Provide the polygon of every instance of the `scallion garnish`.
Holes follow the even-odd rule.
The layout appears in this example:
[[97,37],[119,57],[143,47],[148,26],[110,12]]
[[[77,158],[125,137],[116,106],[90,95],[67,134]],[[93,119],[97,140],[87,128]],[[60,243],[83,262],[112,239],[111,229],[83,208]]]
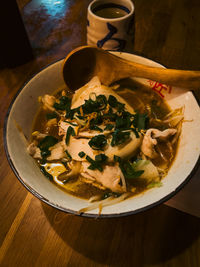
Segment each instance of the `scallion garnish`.
[[65,142],[67,146],[69,144],[70,136],[75,136],[75,132],[73,128],[70,126],[69,126],[67,130]]
[[41,151],[41,155],[43,159],[44,159],[51,154],[49,150],[49,148],[55,145],[58,141],[58,139],[52,136],[47,136],[43,138],[38,145],[38,147],[39,147]]
[[101,134],[99,135],[97,135],[91,138],[91,139],[88,143],[91,148],[95,150],[103,150],[107,143],[107,139],[106,139],[105,135]]
[[89,165],[88,169],[94,170],[97,169],[101,172],[103,171],[103,166],[107,160],[108,157],[104,154],[100,154],[95,156],[95,160],[94,161],[91,157],[90,158],[87,154],[86,159],[91,165]]
[[82,151],[78,153],[79,157],[83,158],[85,155],[86,154]]
[[116,129],[112,134],[111,146],[116,146],[122,144],[127,141],[130,137],[130,132],[126,131],[125,132],[121,131],[118,129]]
[[69,160],[72,160],[72,158],[68,151],[66,149],[65,152]]
[[67,109],[70,109],[71,103],[71,99],[65,96],[62,96],[59,100],[58,104],[57,102],[53,103],[55,104],[53,105],[56,110],[61,110],[63,111]]

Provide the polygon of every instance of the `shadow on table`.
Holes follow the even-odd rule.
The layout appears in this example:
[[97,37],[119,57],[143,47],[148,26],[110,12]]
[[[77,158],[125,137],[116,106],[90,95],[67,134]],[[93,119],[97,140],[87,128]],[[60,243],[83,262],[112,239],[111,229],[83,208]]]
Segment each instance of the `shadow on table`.
[[128,266],[130,264],[136,266],[140,266],[146,263],[152,264],[164,262],[169,260],[177,256],[182,253],[195,242],[200,233],[200,223],[199,219],[163,205],[157,207],[139,214],[129,216],[120,218],[106,219],[97,219],[85,218],[73,215],[66,214],[56,210],[44,204],[42,204],[46,216],[53,228],[57,233],[72,249],[93,260],[100,263],[112,265]]

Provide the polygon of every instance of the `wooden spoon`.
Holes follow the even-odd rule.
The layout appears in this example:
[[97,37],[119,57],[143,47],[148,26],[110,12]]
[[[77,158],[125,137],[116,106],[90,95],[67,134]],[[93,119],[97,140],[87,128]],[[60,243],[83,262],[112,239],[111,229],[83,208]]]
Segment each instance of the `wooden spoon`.
[[139,77],[146,78],[151,80],[156,81],[169,85],[191,89],[195,89],[200,88],[200,71],[182,70],[160,68],[156,67],[152,67],[137,63],[126,60],[112,54],[102,49],[96,47],[88,46],[81,46],[71,51],[67,56],[64,61],[63,70],[63,76],[66,84],[71,90],[75,90],[79,88],[89,81],[93,76],[98,76],[101,82],[105,85],[109,85],[114,82],[123,78],[132,77]]

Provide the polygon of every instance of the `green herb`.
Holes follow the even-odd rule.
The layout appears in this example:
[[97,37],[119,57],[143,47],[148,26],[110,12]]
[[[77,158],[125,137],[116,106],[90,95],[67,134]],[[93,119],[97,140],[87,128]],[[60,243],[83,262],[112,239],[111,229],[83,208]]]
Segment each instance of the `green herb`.
[[38,147],[39,147],[41,151],[41,155],[43,159],[47,159],[45,158],[51,154],[51,152],[49,150],[49,148],[55,145],[58,141],[58,139],[52,136],[47,136],[43,138],[38,145]]
[[130,128],[134,133],[137,139],[138,137],[139,139],[139,134],[137,130],[134,128]]
[[51,156],[51,152],[47,149],[48,150],[41,150],[41,154],[42,158],[45,158],[49,156],[50,154]]
[[101,110],[105,109],[107,104],[107,100],[105,96],[106,95],[98,95],[96,98],[96,100],[98,104],[100,110]]
[[106,161],[108,157],[104,154],[99,154],[95,156],[95,161],[100,162],[102,163]]
[[114,156],[114,161],[116,162],[120,162],[118,163],[122,162],[122,160],[119,156],[115,155]]
[[88,143],[91,148],[95,150],[103,150],[107,143],[107,139],[106,139],[105,135],[101,134],[102,135],[97,135],[92,138],[91,139]]
[[108,157],[104,154],[100,154],[95,156],[95,160],[94,161],[91,157],[87,156],[86,155],[86,160],[90,163],[92,164],[87,168],[93,170],[97,169],[101,172],[103,171],[103,167],[102,167],[105,163],[106,162]]
[[107,113],[102,116],[104,119],[108,119],[113,122],[115,122],[118,116],[117,114],[112,112],[112,109],[110,109],[108,113]]
[[103,130],[99,127],[95,125],[94,126],[90,126],[91,131],[92,130],[95,130],[101,132],[103,132]]
[[122,112],[120,111],[124,110],[125,104],[118,102],[116,98],[112,95],[109,95],[108,102],[111,107],[116,108],[118,112]]
[[110,130],[109,131],[113,129],[114,127],[114,125],[112,124],[107,124],[105,128],[104,127],[104,131],[106,130]]
[[42,166],[40,166],[40,169],[43,174],[51,181],[53,181],[53,176],[47,172],[45,168]]
[[98,169],[101,173],[103,170],[103,169],[101,165],[102,164],[100,164],[91,158],[92,157],[86,156],[86,160],[90,163],[92,164],[87,168],[93,170]]
[[71,134],[73,136],[75,136],[75,132],[73,128],[70,126],[69,126],[67,130],[65,142],[67,146],[69,143],[70,138]]
[[104,131],[99,127],[96,125],[100,125],[103,121],[102,117],[100,113],[98,113],[96,118],[91,119],[90,121],[89,128],[92,130],[96,130],[102,132]]
[[69,160],[72,160],[72,158],[68,151],[66,149],[65,152]]
[[117,97],[112,96],[114,95],[109,95],[108,102],[110,106],[114,108],[117,107],[118,102],[116,98]]
[[78,153],[79,157],[83,158],[85,155],[86,154],[82,151]]
[[61,111],[68,109],[70,109],[71,103],[71,99],[65,96],[61,96],[63,97],[59,98],[59,103],[55,102],[54,105],[53,105],[56,110],[63,110]]
[[71,121],[74,117],[75,113],[79,113],[80,115],[80,107],[72,109],[68,108],[70,109],[66,109],[66,113],[65,117],[71,119]]
[[91,119],[89,127],[91,130],[95,130],[100,132],[104,132],[103,131],[99,126],[98,128],[97,124],[101,124],[102,122],[103,121],[101,116],[99,115],[98,114],[97,118],[95,118]]
[[77,126],[79,125],[68,121],[63,121],[73,126]]
[[118,129],[117,129],[112,133],[112,137],[111,146],[114,146],[122,144],[127,141],[130,137],[130,132],[125,132],[121,131]]
[[99,111],[105,109],[105,108],[107,104],[107,100],[105,96],[103,95],[100,95],[96,96],[95,100],[91,99],[93,98],[89,98],[88,100],[85,100],[85,102],[82,106],[83,112],[84,114],[88,114]]
[[43,138],[40,142],[38,146],[40,149],[40,150],[45,151],[49,149],[50,147],[55,145],[58,141],[58,139],[52,136],[47,136]]
[[52,118],[56,118],[59,116],[55,113],[57,112],[54,112],[46,114],[46,115],[47,120],[54,119]]
[[126,179],[130,179],[137,178],[143,174],[145,172],[142,170],[136,171],[133,166],[129,161],[124,161],[119,163],[121,164],[119,165],[123,174]]

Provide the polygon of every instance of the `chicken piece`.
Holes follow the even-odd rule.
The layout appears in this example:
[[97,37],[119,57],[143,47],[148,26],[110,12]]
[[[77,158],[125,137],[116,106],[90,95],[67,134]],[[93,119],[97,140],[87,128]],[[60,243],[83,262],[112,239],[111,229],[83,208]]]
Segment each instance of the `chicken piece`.
[[152,134],[153,134],[153,138],[158,139],[162,141],[166,141],[167,140],[177,132],[177,129],[171,128],[173,129],[167,129],[163,131],[161,131],[157,129],[153,129]]
[[[94,77],[90,82],[75,92],[72,101],[72,109],[78,107],[83,104],[84,104],[87,99],[93,94],[97,96],[100,95],[104,95],[108,98],[111,94],[121,103],[125,104],[125,109],[130,113],[134,114],[134,110],[126,101],[110,88],[102,85],[99,80],[98,77]],[[74,160],[82,161],[86,159],[81,159],[77,154],[82,151],[87,155],[93,158],[95,157],[97,151],[92,149],[88,144],[89,140],[88,139],[100,134],[100,132],[87,129],[83,131],[79,128],[79,132],[75,130],[76,126],[72,126],[75,131],[76,137],[71,136],[68,145],[64,144],[66,148]],[[136,152],[139,148],[141,144],[142,140],[142,136],[140,133],[138,139],[132,131],[130,134],[130,139],[128,140],[124,144],[115,146],[111,146],[111,137],[108,141],[108,145],[104,148],[103,152],[109,159],[109,161],[113,162],[113,156],[116,155],[123,158],[129,158],[135,155]],[[64,142],[67,130],[70,125],[62,120],[59,124],[59,135],[64,135],[63,142]],[[101,133],[106,135],[110,133],[110,131],[105,131]],[[101,128],[101,124],[97,126]],[[106,128],[104,125],[102,129]]]
[[35,142],[32,142],[27,148],[28,153],[34,158],[37,159],[42,159],[41,154],[41,150],[36,146]]
[[41,100],[44,106],[44,108],[48,109],[52,111],[55,111],[55,108],[53,106],[56,101],[56,98],[53,96],[47,94],[43,96]]
[[74,130],[76,136],[78,133],[79,126],[77,126],[74,122],[74,125],[73,125],[69,123],[64,121],[61,121],[58,123],[59,129],[58,135],[60,136],[65,135],[69,127],[72,127]]
[[76,161],[72,161],[68,163],[67,166],[68,166],[70,170],[68,171],[66,171],[62,173],[59,175],[58,176],[58,180],[63,181],[65,181],[71,178],[75,177],[79,174],[81,166],[81,162]]
[[47,157],[47,160],[51,161],[54,160],[58,160],[63,158],[66,157],[66,152],[65,154],[64,148],[62,144],[62,142],[60,142],[51,147],[50,148],[49,150],[51,151],[51,155]]
[[95,76],[95,77],[91,79],[88,83],[76,91],[72,99],[72,109],[78,107],[86,102],[84,101],[87,100],[90,98],[91,94],[100,95],[105,95],[107,99],[110,95],[112,95],[121,103],[125,104],[126,108],[127,111],[133,114],[135,113],[133,108],[120,96],[114,91],[110,88],[112,87],[107,87],[103,85],[101,85],[99,78]]
[[152,129],[148,129],[145,135],[141,146],[141,150],[145,156],[147,156],[152,159],[157,157],[158,155],[159,154],[155,151],[155,147],[157,144],[157,140],[163,141],[167,141],[172,135],[176,134],[177,130],[175,129],[167,129],[163,131],[161,131],[157,129],[151,128]]
[[99,183],[106,188],[107,188],[113,191],[114,192],[118,192],[120,193],[125,192],[125,188],[121,185],[121,171],[118,165],[117,164],[110,166],[112,165],[108,165],[104,166],[103,171],[101,172],[98,170],[91,170],[87,168],[90,166],[90,163],[86,162],[82,162],[82,170],[80,174],[85,177],[91,177],[91,180],[95,179],[95,181]]
[[89,175],[85,173],[82,173],[82,176],[80,176],[81,181],[85,183],[90,184],[95,187],[100,189],[101,190],[105,190],[106,188],[100,184],[96,182],[94,178],[93,178]]
[[74,136],[70,136],[70,140],[68,145],[66,145],[65,140],[65,136],[63,139],[63,145],[65,146],[65,150],[67,150],[70,155],[71,155],[72,159],[79,161],[85,161],[85,158],[81,158],[78,154],[79,154],[79,152],[83,151],[84,153],[92,158],[94,158],[97,153],[96,150],[94,150],[88,145],[89,139],[79,138],[78,139],[73,137]]

